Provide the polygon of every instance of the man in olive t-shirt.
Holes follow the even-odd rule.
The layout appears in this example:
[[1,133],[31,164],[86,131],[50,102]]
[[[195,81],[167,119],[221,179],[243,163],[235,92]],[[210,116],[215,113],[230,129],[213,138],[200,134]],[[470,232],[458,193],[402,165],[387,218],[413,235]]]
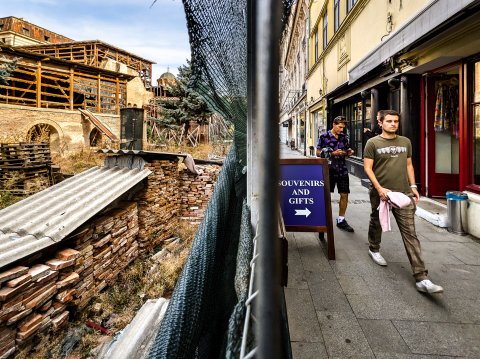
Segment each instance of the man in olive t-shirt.
[[369,244],[369,254],[373,261],[385,267],[387,263],[379,251],[381,240],[382,230],[379,218],[379,208],[380,201],[388,201],[388,191],[401,192],[412,198],[411,204],[403,208],[391,208],[397,222],[412,269],[418,291],[430,293],[438,293],[443,292],[443,288],[431,282],[427,277],[428,272],[425,267],[421,254],[420,243],[416,235],[414,218],[419,195],[417,189],[412,161],[412,148],[410,140],[405,137],[396,135],[400,118],[398,112],[391,110],[382,111],[380,119],[383,133],[368,140],[364,152],[364,169],[373,186],[370,192],[370,198],[372,209],[370,220],[368,236]]

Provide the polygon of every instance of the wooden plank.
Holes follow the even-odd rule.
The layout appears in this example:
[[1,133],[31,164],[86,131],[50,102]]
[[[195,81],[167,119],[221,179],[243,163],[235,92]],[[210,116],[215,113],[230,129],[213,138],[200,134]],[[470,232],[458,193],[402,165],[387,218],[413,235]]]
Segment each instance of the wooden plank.
[[39,60],[37,63],[38,65],[36,73],[36,92],[37,90],[36,97],[36,105],[37,107],[41,107],[41,63]]

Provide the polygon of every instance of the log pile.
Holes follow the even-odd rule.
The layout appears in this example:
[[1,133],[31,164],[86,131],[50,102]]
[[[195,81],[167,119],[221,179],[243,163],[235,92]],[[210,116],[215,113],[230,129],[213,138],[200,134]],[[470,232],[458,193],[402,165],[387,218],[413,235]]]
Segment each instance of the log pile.
[[67,322],[71,308],[84,308],[91,298],[108,284],[112,283],[123,269],[138,256],[139,246],[135,239],[138,233],[137,203],[133,202],[122,203],[122,208],[111,211],[109,214],[94,221],[75,237],[67,242],[74,248],[59,249],[51,259],[29,266],[17,266],[0,272],[0,358],[6,358],[17,350],[21,350],[30,344],[35,335],[50,331],[56,331]]
[[74,304],[79,308],[85,308],[93,296],[114,282],[121,270],[127,267],[139,255],[139,246],[136,238],[139,230],[137,206],[136,202],[124,202],[121,208],[113,210],[106,215],[92,222],[89,227],[85,228],[83,233],[74,240],[74,246],[81,253],[76,261],[74,269],[82,279],[77,283]]
[[148,178],[146,187],[137,197],[139,209],[139,228],[138,240],[141,248],[148,251],[154,248],[160,243],[168,238],[172,237],[174,228],[177,224],[176,220],[179,207],[178,172],[178,163],[166,160],[156,160],[144,166],[152,171]]
[[213,193],[213,190],[219,174],[221,167],[217,165],[199,165],[195,166],[199,169],[200,174],[198,175],[192,173],[186,169],[180,171],[179,175],[180,181],[180,186],[179,190],[181,198],[180,199],[180,218],[187,221],[192,224],[199,224],[202,220],[209,201]]
[[68,320],[69,314],[67,304],[73,299],[74,285],[79,279],[79,275],[72,272],[72,268],[79,253],[71,248],[57,251],[54,257],[42,264],[37,264],[30,267],[18,266],[11,268],[0,273],[1,286],[0,291],[0,358],[7,357],[18,349],[23,349],[29,344],[36,334],[44,333],[48,330],[56,331]]

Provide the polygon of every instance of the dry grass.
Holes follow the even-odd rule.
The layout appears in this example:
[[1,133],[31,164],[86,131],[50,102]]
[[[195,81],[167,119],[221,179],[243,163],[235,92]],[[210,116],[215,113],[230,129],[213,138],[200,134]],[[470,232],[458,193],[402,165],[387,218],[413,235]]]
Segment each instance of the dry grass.
[[231,143],[220,143],[215,144],[200,144],[196,147],[181,145],[183,146],[171,145],[161,145],[163,146],[150,145],[146,148],[151,151],[154,151],[176,153],[186,153],[191,154],[193,158],[198,159],[203,159],[205,160],[210,159],[211,155],[216,156],[225,157],[227,154],[231,146]]
[[[170,297],[188,256],[197,227],[182,221],[177,227],[175,235],[179,240],[164,245],[159,249],[167,251],[167,256],[157,262],[152,259],[139,258],[135,261],[119,275],[114,284],[93,298],[90,305],[80,313],[71,313],[75,316],[69,326],[54,335],[38,338],[34,350],[21,353],[20,358],[44,358],[55,359],[59,358],[60,349],[70,329],[83,327],[86,320],[91,320],[108,328],[111,332],[115,333],[123,329],[129,324],[146,300],[162,297]],[[93,357],[93,350],[105,339],[105,335],[95,332],[85,332],[72,354],[85,358]]]
[[13,194],[11,191],[15,187],[15,183],[19,180],[19,176],[14,173],[8,179],[5,183],[4,182],[0,191],[0,209],[6,208],[7,207],[15,203],[24,198],[23,196]]
[[93,151],[87,150],[82,150],[82,151],[72,154],[66,156],[62,156],[58,154],[54,154],[52,157],[52,162],[56,165],[60,166],[61,172],[65,173],[74,174],[82,172],[90,168],[97,166],[103,166],[105,155],[97,153]]

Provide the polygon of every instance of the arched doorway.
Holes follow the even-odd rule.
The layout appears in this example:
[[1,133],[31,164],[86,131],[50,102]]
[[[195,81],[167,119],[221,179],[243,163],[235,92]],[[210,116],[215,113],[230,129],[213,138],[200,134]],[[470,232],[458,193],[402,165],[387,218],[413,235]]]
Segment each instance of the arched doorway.
[[27,133],[26,140],[29,142],[46,142],[50,144],[50,148],[51,152],[60,152],[60,137],[58,131],[52,126],[48,124],[42,123],[38,123],[29,129]]

